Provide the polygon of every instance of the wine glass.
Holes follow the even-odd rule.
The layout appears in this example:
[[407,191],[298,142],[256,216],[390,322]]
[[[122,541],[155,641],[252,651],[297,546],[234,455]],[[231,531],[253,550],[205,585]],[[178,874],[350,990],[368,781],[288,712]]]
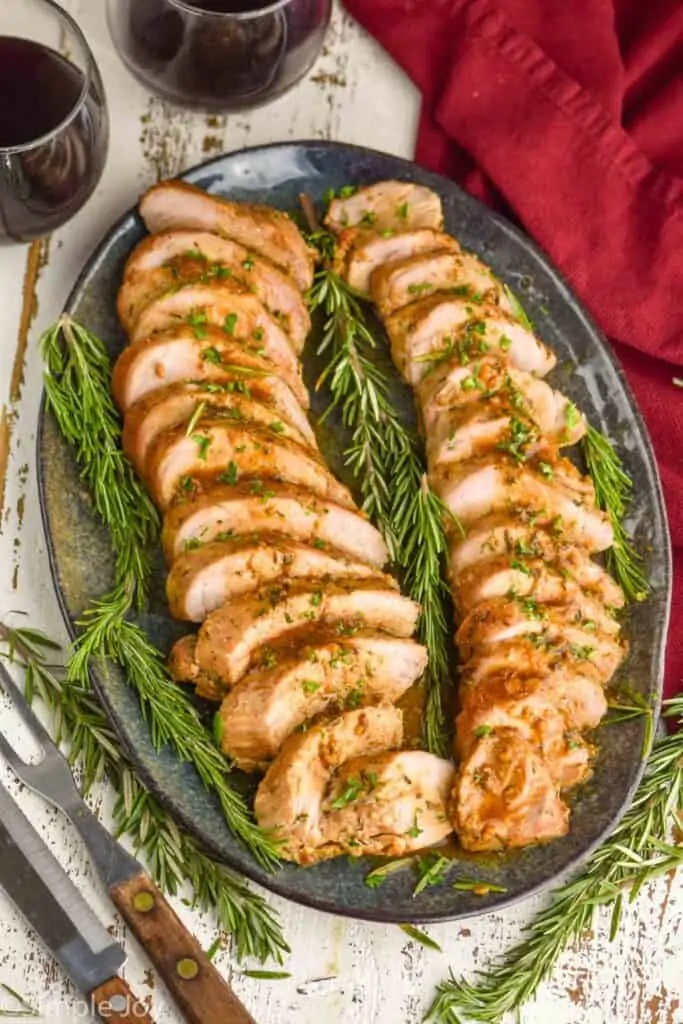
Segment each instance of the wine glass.
[[108,120],[103,86],[90,49],[76,22],[53,0],[14,0],[0,4],[0,241],[25,241],[48,234],[66,222],[83,206],[100,180],[108,147]]
[[332,0],[107,0],[108,21],[113,40],[123,60],[136,77],[163,98],[186,107],[212,112],[243,110],[263,104],[287,91],[310,69],[321,48],[330,18]]

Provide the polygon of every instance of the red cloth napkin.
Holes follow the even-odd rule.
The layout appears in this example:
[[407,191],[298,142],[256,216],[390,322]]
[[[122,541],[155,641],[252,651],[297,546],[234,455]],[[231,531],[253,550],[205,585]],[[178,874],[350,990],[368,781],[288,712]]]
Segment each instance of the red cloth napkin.
[[[665,490],[674,549],[674,599],[667,660],[666,691],[669,696],[680,690],[683,678],[683,391],[671,382],[683,360],[683,6],[679,0],[344,0],[349,11],[386,48],[424,94],[416,157],[423,166],[456,179],[471,193],[516,220],[546,250],[611,340],[629,379],[652,436]],[[400,109],[386,114],[399,119]]]

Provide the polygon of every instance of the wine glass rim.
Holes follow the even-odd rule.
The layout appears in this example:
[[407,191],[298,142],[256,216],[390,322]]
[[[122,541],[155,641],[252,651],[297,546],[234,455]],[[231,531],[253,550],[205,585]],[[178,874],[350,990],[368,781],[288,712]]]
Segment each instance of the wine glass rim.
[[167,0],[170,5],[196,17],[207,17],[238,20],[251,20],[269,14],[274,13],[293,2],[293,0],[275,0],[255,10],[250,10],[227,12],[203,10],[192,5],[191,0]]
[[[76,21],[56,0],[41,0],[41,2],[52,8],[58,16],[67,24],[74,34],[83,52],[85,67],[83,71],[83,84],[78,97],[70,110],[56,126],[42,135],[23,143],[11,146],[0,145],[0,155],[10,155],[29,151],[47,143],[67,127],[77,116],[87,99],[92,83],[95,60],[85,35]],[[29,42],[32,41],[29,35],[25,37],[17,37]]]

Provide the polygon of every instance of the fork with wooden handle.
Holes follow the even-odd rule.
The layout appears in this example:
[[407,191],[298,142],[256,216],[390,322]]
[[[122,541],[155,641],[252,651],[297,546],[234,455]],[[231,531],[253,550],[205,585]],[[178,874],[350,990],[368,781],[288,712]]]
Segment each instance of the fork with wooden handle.
[[0,732],[0,751],[21,781],[64,812],[82,837],[100,877],[112,900],[145,950],[190,1024],[255,1024],[254,1020],[213,965],[195,938],[184,926],[159,889],[136,859],[124,849],[104,828],[86,805],[77,789],[68,763],[34,713],[7,670],[0,663],[0,685],[13,702],[26,725],[42,748],[42,760],[29,764],[20,757],[4,735]]

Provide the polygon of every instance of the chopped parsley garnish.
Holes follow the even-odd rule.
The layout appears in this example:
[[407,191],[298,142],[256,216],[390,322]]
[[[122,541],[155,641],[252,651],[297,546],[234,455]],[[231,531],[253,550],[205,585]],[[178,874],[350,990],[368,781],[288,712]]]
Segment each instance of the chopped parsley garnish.
[[[218,366],[222,366],[222,358],[220,352],[214,345],[201,351],[201,357],[203,361],[211,363]],[[221,385],[215,385],[213,386],[216,390],[222,387]]]
[[377,216],[373,211],[365,210],[362,215],[359,223],[361,227],[371,228],[376,224]]
[[279,421],[275,421],[269,424],[269,429],[275,433],[280,434],[284,432],[285,428],[283,423]]
[[359,777],[349,777],[344,788],[338,797],[330,804],[331,808],[336,810],[344,808],[355,801],[364,793],[372,792],[377,786],[378,781],[376,773],[372,772],[362,772]]
[[407,201],[400,205],[397,209],[397,215],[400,220],[406,221],[408,217],[409,206]]
[[531,620],[542,621],[548,618],[546,609],[540,606],[536,600],[532,598],[519,598],[518,596],[517,600],[526,618]]
[[314,693],[319,690],[322,684],[318,682],[311,680],[303,680],[301,685],[304,692],[308,694]]
[[260,662],[262,667],[268,669],[275,667],[278,663],[278,657],[276,652],[272,648],[264,647],[261,652]]
[[405,835],[411,838],[418,838],[422,834],[423,830],[419,827],[418,820],[418,813],[416,810],[414,817],[413,824],[410,829],[405,832]]
[[199,449],[198,454],[198,458],[202,461],[207,461],[208,451],[213,439],[208,435],[194,434],[191,438],[195,443]]
[[508,438],[497,443],[496,447],[512,456],[518,463],[525,460],[527,450],[538,438],[538,430],[535,425],[524,421],[513,415],[510,420],[510,429]]
[[223,329],[226,334],[230,336],[234,335],[234,334],[238,319],[237,313],[230,313],[225,318],[223,326]]
[[208,322],[208,317],[205,310],[197,310],[189,313],[186,319],[188,324],[192,329],[195,336],[199,340],[204,340],[207,336],[207,331],[206,326]]
[[577,406],[572,402],[568,402],[565,409],[565,422],[568,429],[572,429],[577,426],[580,416]]
[[493,727],[487,724],[482,724],[475,729],[474,732],[475,737],[480,738],[490,735],[493,731]]
[[542,461],[538,463],[538,469],[541,474],[548,479],[552,479],[554,474],[553,466],[546,462]]
[[260,497],[263,502],[275,496],[275,492],[265,488],[263,481],[259,479],[253,479],[249,486],[249,492],[251,495]]
[[485,896],[491,893],[506,893],[508,889],[491,883],[466,879],[460,879],[452,884],[452,888],[461,891],[471,891],[474,895],[481,896]]
[[237,464],[231,460],[226,469],[217,476],[217,481],[230,485],[237,485],[239,478],[239,470]]
[[389,876],[399,871],[413,863],[413,857],[407,857],[390,861],[376,868],[364,877],[364,884],[371,889],[379,888]]
[[524,561],[517,559],[513,559],[510,563],[510,567],[515,570],[527,576],[531,576],[532,573],[528,566]]
[[342,198],[349,198],[354,195],[355,195],[358,190],[358,187],[354,185],[344,185],[339,190],[339,196]]
[[247,258],[242,262],[242,266],[245,270],[250,271],[254,269],[254,262],[251,258]]
[[415,283],[408,286],[408,292],[412,295],[419,296],[433,290],[433,285],[428,282],[422,282],[420,283]]
[[255,340],[259,341],[263,340],[264,335],[264,331],[262,327],[256,327],[252,332],[252,336]]
[[499,342],[499,348],[504,352],[508,352],[512,345],[512,342],[510,338],[504,335],[503,335]]
[[443,883],[449,870],[453,865],[453,861],[433,851],[417,859],[417,868],[419,879],[413,891],[414,898],[427,888],[438,885]]

